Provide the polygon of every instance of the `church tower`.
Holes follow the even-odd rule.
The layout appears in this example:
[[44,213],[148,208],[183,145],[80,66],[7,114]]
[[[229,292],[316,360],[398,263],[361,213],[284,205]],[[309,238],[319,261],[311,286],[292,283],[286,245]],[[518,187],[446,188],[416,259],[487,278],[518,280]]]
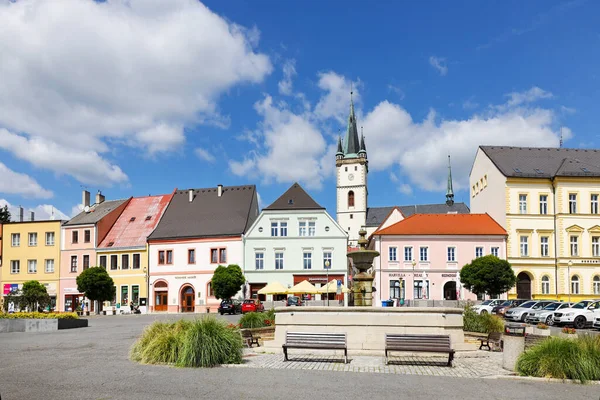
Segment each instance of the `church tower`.
[[339,137],[336,158],[337,196],[337,221],[349,235],[349,242],[350,246],[356,246],[359,238],[358,231],[366,225],[367,202],[367,185],[368,163],[364,137],[361,129],[360,142],[358,133],[357,124],[351,92],[350,112],[344,142]]

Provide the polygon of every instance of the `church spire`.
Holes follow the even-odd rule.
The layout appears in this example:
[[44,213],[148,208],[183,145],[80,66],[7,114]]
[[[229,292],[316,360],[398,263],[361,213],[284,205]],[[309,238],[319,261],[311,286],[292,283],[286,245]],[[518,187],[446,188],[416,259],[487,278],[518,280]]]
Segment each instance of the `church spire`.
[[451,207],[454,203],[454,197],[452,179],[451,166],[450,159],[450,155],[448,155],[448,176],[447,187],[446,200],[446,204]]
[[359,155],[359,157],[366,157],[366,150],[364,138],[363,128],[361,125],[361,134],[360,145],[360,149],[358,153]]
[[341,136],[338,136],[338,142],[337,146],[336,159],[341,159],[345,156],[344,155],[342,144]]
[[346,157],[351,156],[356,156],[360,150],[359,146],[360,146],[357,127],[357,124],[352,96],[353,92],[351,90],[351,94],[350,113],[348,119],[348,125],[346,135],[344,142],[344,154]]

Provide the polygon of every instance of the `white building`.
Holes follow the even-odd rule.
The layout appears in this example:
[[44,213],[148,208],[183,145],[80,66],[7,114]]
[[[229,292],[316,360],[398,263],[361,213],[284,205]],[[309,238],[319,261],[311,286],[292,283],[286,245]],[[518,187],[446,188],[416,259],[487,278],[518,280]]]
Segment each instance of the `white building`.
[[[245,252],[243,265],[251,296],[258,296],[258,291],[269,283],[278,282],[289,288],[305,280],[319,287],[334,279],[341,280],[347,287],[347,234],[326,211],[307,194],[299,184],[295,183],[285,193],[269,206],[265,208],[244,237],[244,246]],[[331,294],[329,298],[333,299],[335,295]],[[276,296],[277,299],[284,296]]]

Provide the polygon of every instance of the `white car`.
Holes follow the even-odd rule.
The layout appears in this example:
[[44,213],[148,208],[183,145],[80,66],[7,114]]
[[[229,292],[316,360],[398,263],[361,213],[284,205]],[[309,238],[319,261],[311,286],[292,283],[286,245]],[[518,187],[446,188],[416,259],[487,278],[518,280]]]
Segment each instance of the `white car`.
[[491,313],[493,308],[496,306],[501,304],[504,300],[501,300],[498,299],[494,300],[486,300],[481,303],[477,305],[473,306],[473,310],[478,314],[482,314]]
[[593,300],[583,300],[569,308],[564,309],[554,313],[554,321],[556,325],[573,325],[574,328],[581,329],[593,324],[596,318],[600,317],[600,300],[597,299]]
[[594,324],[593,322],[593,327],[597,329],[600,329],[600,316],[597,316],[595,319]]
[[528,301],[522,304],[517,307],[511,308],[505,313],[505,319],[512,321],[524,322],[527,315],[531,312],[539,310],[553,302],[545,300],[541,301],[531,300],[533,301]]
[[544,323],[550,326],[554,325],[554,321],[553,316],[554,312],[570,307],[574,304],[572,303],[552,302],[540,310],[529,312],[524,321],[531,324]]

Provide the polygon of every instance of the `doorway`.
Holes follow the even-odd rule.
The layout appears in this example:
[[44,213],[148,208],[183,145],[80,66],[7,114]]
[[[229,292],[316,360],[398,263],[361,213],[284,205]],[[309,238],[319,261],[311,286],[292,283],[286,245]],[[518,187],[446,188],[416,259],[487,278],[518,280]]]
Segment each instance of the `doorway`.
[[195,305],[194,307],[195,299],[195,294],[194,289],[190,286],[186,286],[182,291],[182,297],[181,301],[182,307],[182,312],[192,312],[192,314],[195,310]]
[[517,275],[517,299],[531,299],[531,279],[527,273],[522,272]]
[[164,312],[168,311],[168,287],[167,283],[163,281],[159,281],[154,284],[154,311],[159,312]]
[[444,284],[443,293],[444,291],[444,299],[447,300],[457,300],[457,298],[456,281],[449,281]]

